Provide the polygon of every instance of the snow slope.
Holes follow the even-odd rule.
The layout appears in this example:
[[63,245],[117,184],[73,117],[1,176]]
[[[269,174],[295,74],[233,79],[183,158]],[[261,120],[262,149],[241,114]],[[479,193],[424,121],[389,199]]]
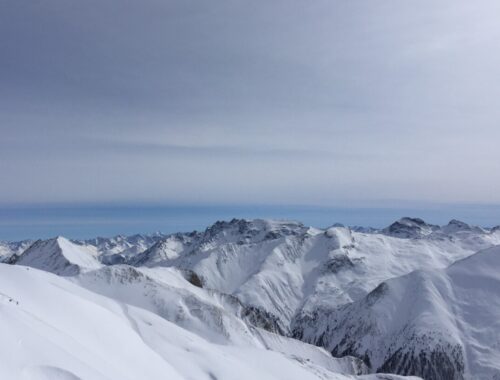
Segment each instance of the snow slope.
[[[0,379],[98,380],[179,379],[215,380],[249,379],[299,379],[303,380],[316,379],[346,380],[354,377],[334,373],[312,361],[304,360],[272,350],[230,345],[217,345],[150,312],[88,291],[64,278],[53,274],[28,267],[0,264],[0,335]],[[377,379],[373,374],[359,378],[368,379]]]
[[[136,268],[124,265],[118,265],[85,273],[70,279],[73,281],[97,293],[105,295],[116,300],[148,310],[212,342],[220,344],[269,349],[318,363],[331,371],[352,374],[367,373],[367,369],[359,359],[347,357],[341,359],[333,358],[331,354],[321,348],[265,331],[257,325],[264,319],[256,320],[251,318],[247,308],[234,297],[211,290],[203,289],[192,284],[186,279],[184,274],[173,268]],[[260,325],[266,327],[265,323]]]
[[389,280],[379,286],[363,299],[321,315],[322,320],[314,324],[308,332],[308,341],[320,343],[336,355],[354,355],[364,359],[374,370],[394,373],[419,375],[426,379],[454,379],[495,380],[500,378],[500,247],[494,247],[475,254],[440,270],[415,271],[405,276]]
[[44,241],[40,240],[32,245],[14,261],[17,264],[44,270],[60,275],[74,275],[81,271],[97,269],[103,266],[99,263],[96,253],[86,247],[79,246],[62,237],[58,237]]

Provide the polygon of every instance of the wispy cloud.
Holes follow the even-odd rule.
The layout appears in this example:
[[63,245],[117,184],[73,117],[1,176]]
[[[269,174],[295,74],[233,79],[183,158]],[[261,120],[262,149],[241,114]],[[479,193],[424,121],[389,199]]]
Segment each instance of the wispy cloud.
[[248,201],[326,204],[341,200],[402,199],[500,202],[499,127],[500,70],[498,1],[429,1],[335,2],[324,0],[307,3],[296,1],[249,2],[217,1],[208,3],[172,0],[66,2],[62,0],[50,0],[42,3],[13,1],[0,3],[0,174],[5,179],[0,187],[0,197],[6,202],[41,201],[157,200],[162,201]]

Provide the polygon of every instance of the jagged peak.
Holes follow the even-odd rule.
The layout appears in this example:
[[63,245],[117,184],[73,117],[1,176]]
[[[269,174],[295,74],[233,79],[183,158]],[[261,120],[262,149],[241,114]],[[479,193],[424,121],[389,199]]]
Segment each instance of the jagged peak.
[[250,242],[255,242],[270,239],[275,239],[283,236],[296,235],[301,232],[305,232],[306,227],[301,222],[279,220],[263,219],[235,219],[228,221],[218,221],[206,229],[203,234],[205,241],[209,241],[218,236],[225,236],[226,238],[233,236],[239,244]]
[[423,219],[414,217],[403,217],[401,218],[382,230],[383,233],[392,236],[402,238],[417,238],[425,236],[430,234],[439,228],[438,226],[426,223]]
[[403,217],[394,223],[399,223],[408,225],[412,225],[425,226],[429,225],[423,219],[416,217]]
[[234,218],[229,221],[221,220],[217,221],[205,230],[218,230],[224,228],[232,228],[237,227],[242,230],[250,228],[271,229],[275,229],[285,227],[305,227],[302,223],[295,221],[284,220],[270,219],[256,219]]

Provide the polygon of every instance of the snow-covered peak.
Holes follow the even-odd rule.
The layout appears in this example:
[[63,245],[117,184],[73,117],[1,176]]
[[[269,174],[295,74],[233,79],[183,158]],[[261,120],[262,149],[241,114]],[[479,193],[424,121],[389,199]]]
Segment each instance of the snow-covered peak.
[[30,246],[34,242],[31,240],[22,240],[24,241],[8,242],[0,241],[0,262],[9,263],[15,261],[18,255],[19,255]]
[[452,226],[458,229],[469,229],[471,228],[470,225],[462,221],[455,219],[453,219],[449,221],[448,226]]
[[230,221],[218,221],[206,229],[203,235],[203,239],[207,242],[213,242],[214,240],[222,242],[233,242],[239,244],[259,242],[263,240],[270,240],[285,236],[294,235],[304,232],[305,228],[304,225],[298,222],[274,220],[254,219],[233,219]]
[[159,265],[168,261],[178,258],[183,252],[191,247],[193,243],[193,237],[199,237],[197,233],[189,235],[175,234],[167,237],[157,242],[149,248],[137,255],[130,258],[128,263],[135,266],[152,266]]
[[321,231],[309,228],[298,222],[256,219],[233,219],[229,221],[217,221],[203,232],[178,233],[162,238],[149,248],[136,256],[131,257],[127,262],[132,265],[139,266],[172,265],[171,261],[186,255],[213,250],[217,251],[232,246],[250,246],[288,237],[319,233]]
[[69,276],[77,274],[84,270],[90,270],[102,267],[98,260],[95,252],[85,247],[75,244],[63,237],[60,236],[55,238],[46,240],[39,240],[32,245],[21,255],[16,259],[15,263],[40,269],[60,275]]
[[354,238],[352,234],[350,229],[345,227],[331,227],[324,232],[325,236],[330,239],[331,244],[329,249],[332,250],[343,248],[352,248],[354,242]]
[[435,270],[418,270],[404,276],[391,279],[383,283],[362,299],[322,316],[323,320],[316,332],[323,345],[337,355],[351,354],[361,358],[376,371],[416,375],[435,380],[460,379],[500,379],[500,332],[498,318],[500,314],[500,246],[490,248],[458,261],[445,269]]
[[473,232],[479,234],[487,232],[483,228],[475,226],[472,226],[464,222],[454,219],[452,219],[448,224],[442,227],[441,228],[441,232],[442,232],[449,235],[464,232]]
[[436,231],[439,227],[435,225],[427,224],[423,219],[417,218],[403,217],[389,226],[382,230],[382,232],[390,236],[401,238],[419,238],[430,235],[432,232]]
[[129,236],[118,235],[113,237],[105,238],[107,237],[98,237],[93,239],[81,240],[75,240],[74,243],[84,246],[90,246],[95,248],[103,257],[116,255],[120,255],[124,258],[140,253],[147,249],[166,236],[160,233],[156,233],[149,235],[141,234],[137,234]]

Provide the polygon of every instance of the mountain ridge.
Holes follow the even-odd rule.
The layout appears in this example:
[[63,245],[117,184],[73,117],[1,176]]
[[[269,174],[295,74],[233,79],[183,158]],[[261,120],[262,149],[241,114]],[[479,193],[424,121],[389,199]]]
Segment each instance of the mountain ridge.
[[[404,217],[382,229],[351,228],[336,224],[328,228],[308,227],[299,222],[252,219],[235,219],[217,222],[203,231],[184,233],[124,236],[73,241],[61,237],[33,243],[24,253],[15,256],[11,263],[45,270],[65,277],[70,281],[95,293],[143,309],[213,342],[248,347],[266,345],[260,336],[271,334],[287,339],[293,338],[325,348],[336,357],[356,357],[365,365],[348,358],[349,371],[391,372],[406,375],[417,375],[436,380],[470,380],[467,345],[450,317],[452,310],[459,310],[458,299],[450,294],[442,295],[446,302],[433,300],[437,289],[449,289],[442,273],[462,261],[471,259],[478,252],[500,244],[500,230],[475,227],[455,219],[443,226],[430,225],[421,219]],[[395,341],[372,332],[388,331],[382,322],[394,318],[395,308],[391,306],[371,314],[370,310],[384,300],[391,288],[386,285],[406,276],[414,278],[412,285],[422,290],[419,299],[415,293],[391,298],[384,305],[396,305],[402,297],[418,299],[435,315],[440,310],[449,310],[434,321],[436,325],[431,335],[418,334],[423,324],[433,320],[419,318],[419,323],[399,326],[404,330]],[[363,315],[368,313],[366,318],[345,317],[347,322],[339,325],[342,315]],[[415,304],[398,307],[406,311],[415,309]],[[346,330],[343,343],[338,341],[339,332]],[[406,321],[411,314],[400,313],[400,321]],[[427,361],[419,360],[418,352],[423,352]],[[445,369],[440,371],[435,368],[439,361]],[[278,344],[292,345],[292,340]],[[365,331],[361,338],[356,331]],[[406,343],[411,348],[402,350]],[[374,347],[380,347],[375,354]]]

